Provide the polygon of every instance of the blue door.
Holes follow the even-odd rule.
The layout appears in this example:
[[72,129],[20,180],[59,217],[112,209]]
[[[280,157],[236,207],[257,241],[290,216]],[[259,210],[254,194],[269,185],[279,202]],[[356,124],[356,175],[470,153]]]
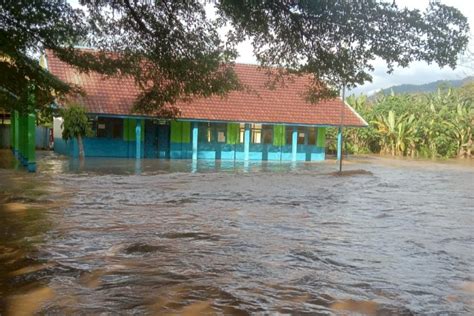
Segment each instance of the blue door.
[[167,124],[163,124],[157,125],[157,142],[158,154],[158,158],[169,158],[170,156],[170,126],[167,122]]
[[150,120],[146,120],[145,125],[145,158],[169,158],[170,148],[170,125],[166,122],[159,122]]
[[145,127],[144,152],[145,158],[157,158],[159,157],[158,152],[158,125],[157,125],[151,120],[145,120]]

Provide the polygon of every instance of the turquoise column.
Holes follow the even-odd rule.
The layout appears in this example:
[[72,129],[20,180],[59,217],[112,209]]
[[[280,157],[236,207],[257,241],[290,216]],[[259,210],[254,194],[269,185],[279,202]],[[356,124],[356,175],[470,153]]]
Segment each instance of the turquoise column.
[[297,127],[295,127],[297,126],[293,127],[292,136],[292,161],[296,161],[297,151],[297,144],[298,136]]
[[136,121],[136,126],[135,130],[136,136],[136,159],[140,159],[141,157],[141,121],[142,120],[138,119]]
[[248,161],[249,160],[250,142],[250,124],[245,124],[244,139],[244,161]]
[[25,120],[25,116],[23,113],[19,113],[19,141],[18,154],[18,158],[22,164],[24,166],[25,146],[26,141],[25,136],[26,127]]
[[341,160],[342,152],[342,129],[341,126],[338,130],[337,141],[337,160]]
[[18,158],[19,156],[19,123],[20,125],[19,119],[19,115],[18,111],[13,111],[14,128],[13,135],[13,144],[12,142],[13,149],[14,156]]
[[15,127],[14,112],[12,111],[10,115],[10,144],[13,154],[14,152],[14,135]]
[[198,157],[198,124],[197,122],[193,122],[192,129],[192,157],[193,161],[196,161]]
[[27,127],[26,138],[27,138],[25,162],[27,166],[27,170],[30,172],[34,172],[36,171],[35,150],[35,145],[36,119],[36,115],[33,113],[31,113],[27,115],[26,119],[27,123]]

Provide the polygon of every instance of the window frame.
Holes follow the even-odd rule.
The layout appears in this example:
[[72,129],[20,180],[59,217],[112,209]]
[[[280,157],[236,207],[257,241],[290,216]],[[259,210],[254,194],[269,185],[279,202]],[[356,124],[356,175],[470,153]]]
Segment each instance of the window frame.
[[285,131],[286,144],[288,145],[292,145],[293,143],[293,133],[294,127],[292,126],[286,126]]
[[[250,143],[253,144],[262,144],[262,124],[252,124],[251,127]],[[255,140],[258,139],[258,142]]]
[[198,124],[198,142],[200,143],[204,143],[208,144],[213,142],[213,137],[212,133],[211,124],[210,122],[201,122],[199,123]]
[[[306,143],[306,127],[297,127],[297,145],[305,145]],[[304,136],[301,136],[302,135]]]
[[[307,145],[315,146],[317,145],[318,129],[317,127],[307,127],[307,134],[308,136]],[[313,140],[313,136],[314,134],[314,138]]]
[[[107,129],[107,125],[106,121],[104,117],[98,117],[96,121],[96,137],[99,138],[108,138]],[[101,127],[102,126],[104,127]]]
[[123,139],[124,121],[123,119],[114,119],[112,120],[111,137],[113,139]]
[[[225,144],[227,140],[227,124],[225,123],[212,123],[211,126],[211,133],[212,131],[215,135],[214,136],[215,142],[221,144]],[[219,138],[219,133],[220,133],[222,132],[224,137],[223,141],[220,141]]]
[[[272,144],[273,144],[273,140],[274,138],[273,131],[274,133],[273,125],[263,124],[262,123],[261,134],[261,144],[267,144],[265,145]],[[266,138],[269,137],[269,139]]]
[[244,123],[240,123],[239,136],[239,142],[240,144],[244,144],[245,142],[245,128],[246,124]]

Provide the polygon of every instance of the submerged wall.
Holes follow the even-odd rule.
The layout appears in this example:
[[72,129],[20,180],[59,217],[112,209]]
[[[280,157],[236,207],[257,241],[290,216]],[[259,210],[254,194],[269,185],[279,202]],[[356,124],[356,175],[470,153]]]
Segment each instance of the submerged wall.
[[[109,157],[132,158],[136,158],[136,144],[135,131],[136,125],[125,119],[124,121],[123,138],[97,137],[86,137],[83,139],[84,153],[86,157]],[[54,151],[60,154],[74,157],[78,157],[79,152],[76,138],[68,141],[62,139],[62,118],[54,118]],[[140,148],[141,159],[144,157],[143,142],[143,137],[144,133],[142,129],[141,145]]]
[[[134,158],[137,151],[136,132],[137,122],[141,122],[140,153],[141,158],[149,158],[168,157],[172,159],[193,159],[193,146],[197,146],[196,159],[237,160],[245,160],[246,156],[249,160],[280,161],[320,161],[325,159],[325,127],[318,127],[312,139],[313,144],[309,144],[309,128],[303,127],[298,128],[300,144],[292,145],[294,139],[298,139],[296,133],[297,127],[288,127],[283,125],[265,126],[272,134],[270,143],[264,143],[262,135],[256,144],[249,123],[243,129],[244,124],[233,123],[221,124],[191,122],[187,121],[155,122],[150,120],[146,122],[132,118],[124,118],[123,123],[122,137],[110,137],[111,133],[108,133],[109,137],[84,137],[84,149],[86,157],[111,157]],[[78,156],[77,140],[64,141],[61,137],[62,131],[62,118],[55,118],[54,125],[54,152],[74,157]],[[245,151],[245,139],[249,142],[247,155]],[[162,152],[164,147],[168,152],[165,156]],[[166,132],[166,138],[162,138],[164,132]],[[193,138],[197,136],[197,142]]]
[[[209,130],[209,137],[211,140],[203,140],[202,133],[206,138],[206,133],[203,133],[203,124],[188,122],[171,122],[171,131],[170,144],[171,152],[170,157],[176,159],[191,159],[193,152],[193,128],[198,127],[197,155],[197,159],[239,160],[245,160],[245,146],[241,139],[241,135],[240,124],[232,123],[226,124],[225,132],[225,141],[219,142],[215,131]],[[248,160],[281,161],[289,161],[293,160],[293,148],[292,144],[286,144],[285,125],[274,125],[272,144],[254,143],[249,143]],[[317,130],[317,138],[314,145],[308,145],[307,132],[305,134],[305,143],[296,145],[296,161],[320,161],[325,159],[325,127],[319,127]],[[239,128],[230,128],[236,124]]]
[[[135,158],[136,152],[136,142],[124,141],[119,139],[85,138],[83,139],[84,151],[85,157],[110,157],[131,158]],[[60,154],[71,156],[77,158],[79,153],[76,139],[66,141],[62,139],[55,139],[54,146],[54,151]],[[141,158],[144,158],[144,153],[142,149],[141,154]]]

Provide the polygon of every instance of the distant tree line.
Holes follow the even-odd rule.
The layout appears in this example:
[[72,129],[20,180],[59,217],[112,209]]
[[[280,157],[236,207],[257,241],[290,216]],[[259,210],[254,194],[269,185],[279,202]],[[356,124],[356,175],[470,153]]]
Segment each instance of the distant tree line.
[[[377,153],[395,156],[408,156],[413,157],[436,158],[472,157],[474,153],[474,82],[459,88],[439,88],[436,93],[414,94],[394,94],[377,96],[373,101],[362,95],[357,97],[351,96],[346,100],[369,124],[368,128],[348,129],[344,132],[345,148],[348,153]],[[335,135],[335,130],[331,131]]]

